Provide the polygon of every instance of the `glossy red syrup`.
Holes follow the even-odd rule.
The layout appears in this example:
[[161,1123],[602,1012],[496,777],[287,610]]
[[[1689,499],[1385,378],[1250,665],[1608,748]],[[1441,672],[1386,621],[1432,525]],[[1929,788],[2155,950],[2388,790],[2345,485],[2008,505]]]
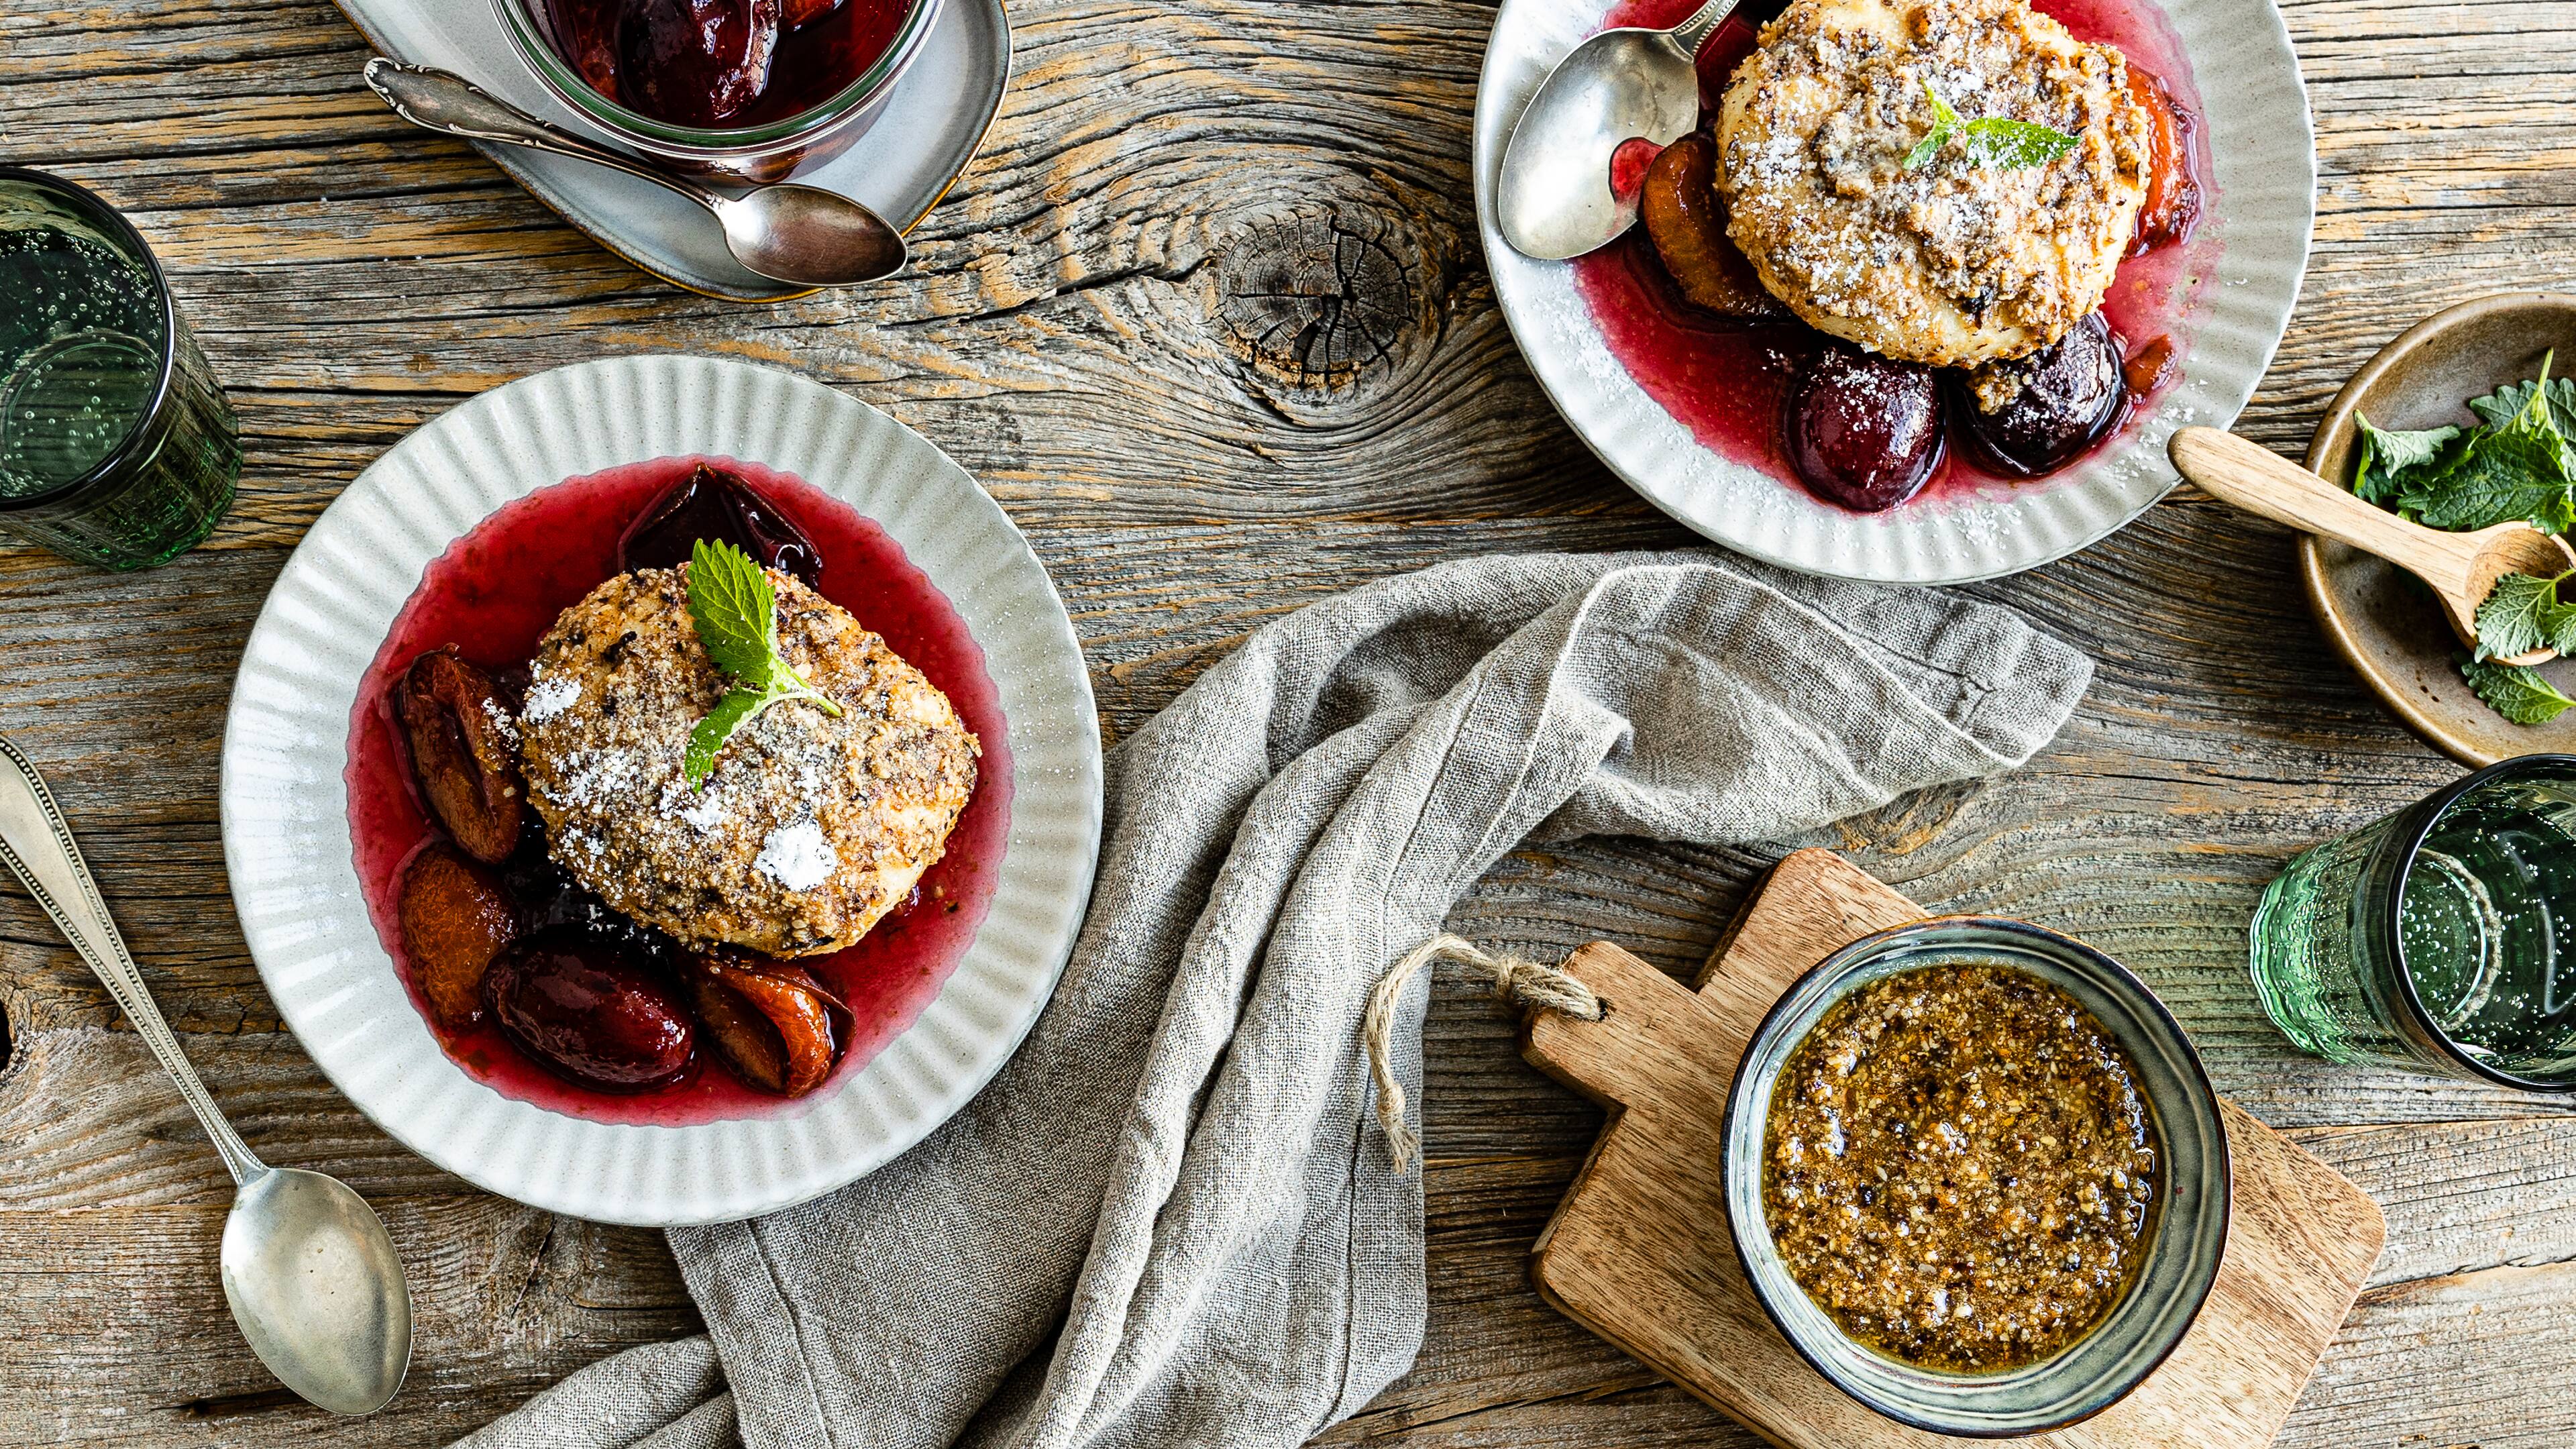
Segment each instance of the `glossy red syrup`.
[[552,485],[503,507],[432,562],[363,680],[351,722],[347,784],[355,862],[372,920],[390,957],[403,962],[398,911],[402,867],[435,833],[417,798],[388,702],[393,683],[421,652],[451,644],[470,662],[497,673],[523,669],[560,612],[616,573],[620,536],[654,499],[704,461],[737,473],[812,539],[823,559],[820,592],[849,611],[947,694],[982,745],[978,784],[942,858],[924,875],[914,898],[847,951],[797,961],[850,1005],[854,1026],[831,1080],[811,1095],[790,1101],[746,1088],[701,1045],[693,1074],[671,1087],[634,1095],[611,1095],[572,1085],[520,1053],[489,1022],[459,1034],[439,1030],[404,965],[415,1005],[454,1061],[503,1095],[593,1121],[671,1125],[792,1112],[821,1098],[919,1017],[962,957],[986,913],[1007,843],[1012,772],[1006,721],[979,647],[950,603],[877,524],[792,476],[729,459],[686,457],[633,465]]
[[[1765,471],[1805,496],[1784,451],[1781,420],[1790,384],[1824,348],[1827,339],[1801,322],[1747,323],[1714,316],[1685,302],[1665,271],[1642,225],[1608,247],[1573,260],[1574,283],[1611,351],[1647,394],[1713,452]],[[2205,228],[2123,262],[2101,308],[2131,360],[2168,338],[2171,357],[2156,373],[2153,386],[2134,398],[2126,420],[2093,451],[2139,425],[2151,403],[2181,377],[2197,300],[2215,272],[2217,245]],[[2147,0],[2033,0],[2033,9],[2059,20],[2078,40],[2111,44],[2166,83],[2188,134],[2189,167],[2206,218],[2215,199],[2199,95],[2177,35]],[[1758,28],[1783,7],[1754,0],[1726,21],[1698,57],[1704,123],[1716,112],[1730,77],[1755,48]],[[1900,509],[1943,498],[1997,497],[2047,482],[1990,474],[1952,446],[1930,482]],[[1601,26],[1671,26],[1698,8],[1694,0],[1618,0]]]

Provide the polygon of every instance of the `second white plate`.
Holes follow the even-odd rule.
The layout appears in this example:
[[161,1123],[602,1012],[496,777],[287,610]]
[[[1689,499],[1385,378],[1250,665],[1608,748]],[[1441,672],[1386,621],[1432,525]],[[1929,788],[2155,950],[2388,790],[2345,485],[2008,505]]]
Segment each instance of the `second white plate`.
[[[278,578],[246,646],[226,724],[219,798],[226,865],[241,924],[265,986],[315,1063],[365,1114],[421,1156],[495,1193],[580,1218],[655,1226],[735,1220],[790,1206],[853,1180],[907,1148],[963,1106],[1011,1055],[1050,996],[1086,909],[1101,826],[1101,755],[1094,704],[1078,640],[1042,566],[1004,513],[962,468],[900,422],[824,386],[769,367],[696,358],[643,355],[562,367],[491,390],[417,429],[361,474],[315,523]],[[731,457],[793,474],[879,523],[965,619],[1000,693],[1013,765],[1008,842],[986,917],[936,999],[864,1068],[769,1115],[680,1126],[618,1125],[569,1116],[495,1091],[450,1060],[415,1007],[370,918],[354,864],[345,774],[351,715],[361,678],[432,559],[503,504],[568,477],[689,453]]]
[[2300,288],[2313,220],[2315,164],[2310,116],[2295,54],[2272,0],[2174,0],[2162,7],[2204,97],[2216,197],[2201,222],[2214,274],[2184,318],[2183,379],[2157,399],[2153,413],[2092,457],[2045,483],[1994,496],[1930,498],[1876,514],[1856,514],[1819,502],[1799,487],[1710,450],[1647,393],[1614,355],[1576,288],[1570,263],[1536,261],[1515,252],[1499,233],[1492,200],[1504,142],[1542,77],[1578,43],[1603,27],[1612,0],[1502,0],[1483,66],[1475,115],[1474,160],[1480,233],[1500,304],[1528,364],[1575,432],[1639,493],[1696,532],[1747,554],[1806,572],[1873,581],[1954,584],[2016,572],[2054,560],[2101,539],[2153,504],[2177,481],[2163,453],[2173,431],[2184,424],[2230,425],[2251,396],[2280,340]]

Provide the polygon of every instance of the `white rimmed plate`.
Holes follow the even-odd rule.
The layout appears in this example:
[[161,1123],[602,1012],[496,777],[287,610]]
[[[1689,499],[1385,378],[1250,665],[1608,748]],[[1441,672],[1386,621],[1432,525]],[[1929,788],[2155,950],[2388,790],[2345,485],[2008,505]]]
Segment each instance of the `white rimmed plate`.
[[[659,1225],[735,1220],[793,1205],[856,1179],[916,1142],[970,1099],[1014,1051],[1052,992],[1086,908],[1101,824],[1101,759],[1094,704],[1078,640],[1043,568],[1009,519],[960,466],[894,419],[815,382],[751,363],[640,355],[558,368],[491,390],[420,427],[368,468],[319,518],[282,571],[248,641],[227,720],[220,797],[226,864],[240,920],[263,981],[287,1023],[330,1080],[371,1119],[425,1158],[493,1192],[546,1209],[606,1222]],[[697,453],[735,457],[793,474],[883,525],[966,620],[1002,698],[1014,768],[1008,843],[986,920],[943,988],[915,1023],[861,1069],[810,1098],[761,1117],[672,1127],[594,1123],[501,1095],[450,1061],[415,1008],[370,919],[354,864],[343,773],[357,685],[431,559],[504,503],[564,479],[638,461]]]
[[2296,57],[2272,0],[2168,0],[2162,10],[2189,61],[2204,108],[2216,196],[2201,224],[2210,279],[2183,320],[2183,379],[2158,397],[2152,412],[2097,454],[2043,484],[1988,496],[1934,496],[1872,516],[1849,513],[1706,447],[1639,386],[1613,354],[1575,287],[1570,263],[1534,261],[1515,252],[1499,233],[1494,210],[1495,179],[1511,129],[1547,71],[1584,38],[1604,27],[1611,0],[1503,0],[1481,72],[1475,120],[1474,161],[1480,233],[1501,308],[1531,369],[1576,433],[1640,494],[1703,536],[1753,556],[1810,573],[1888,582],[1961,583],[2037,567],[2098,541],[2153,504],[2177,481],[2164,455],[2172,431],[2188,423],[2228,426],[2250,398],[2285,329],[2304,271],[2314,212],[2314,136]]

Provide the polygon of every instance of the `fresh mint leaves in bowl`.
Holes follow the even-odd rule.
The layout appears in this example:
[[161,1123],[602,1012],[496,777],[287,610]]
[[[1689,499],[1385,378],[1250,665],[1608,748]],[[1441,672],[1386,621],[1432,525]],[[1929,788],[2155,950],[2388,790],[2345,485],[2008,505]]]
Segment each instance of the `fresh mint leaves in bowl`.
[[[2560,374],[2576,369],[2576,294],[2514,293],[2478,299],[2441,312],[2388,344],[2354,376],[2328,408],[2305,460],[2311,471],[2437,529],[2469,530],[2521,519],[2556,533],[2576,524],[2576,380]],[[2480,613],[2484,660],[2467,657],[2427,589],[2395,566],[2330,541],[2307,537],[2299,544],[2304,581],[2320,627],[2346,661],[2403,721],[2444,752],[2477,767],[2516,755],[2576,748],[2576,665],[2562,659],[2526,670],[2496,662],[2533,647],[2576,641],[2576,580],[2508,579]]]

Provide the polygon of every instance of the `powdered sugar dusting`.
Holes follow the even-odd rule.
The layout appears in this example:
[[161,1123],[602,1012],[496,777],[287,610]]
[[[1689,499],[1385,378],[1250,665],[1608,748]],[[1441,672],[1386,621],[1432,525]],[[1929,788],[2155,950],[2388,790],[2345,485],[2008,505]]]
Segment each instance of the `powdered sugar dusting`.
[[561,714],[579,701],[583,689],[577,679],[540,679],[533,683],[526,697],[521,717],[531,723],[544,722]]
[[818,822],[809,819],[770,832],[753,866],[790,891],[809,891],[826,883],[839,867],[839,860]]

